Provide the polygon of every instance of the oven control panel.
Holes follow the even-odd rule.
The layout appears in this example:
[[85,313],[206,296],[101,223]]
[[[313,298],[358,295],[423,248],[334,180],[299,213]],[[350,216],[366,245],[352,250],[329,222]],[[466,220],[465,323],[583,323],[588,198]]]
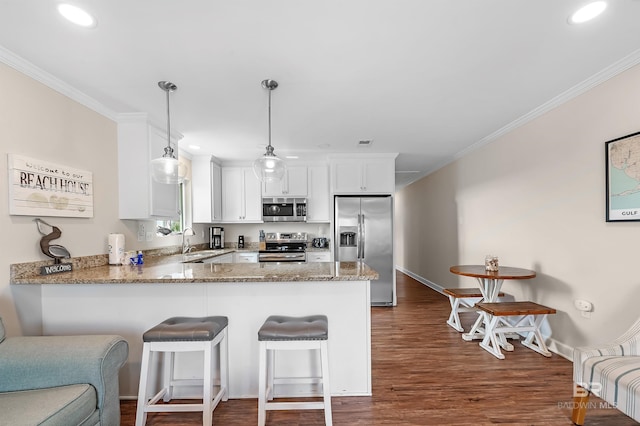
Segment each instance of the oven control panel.
[[265,242],[307,242],[307,233],[301,232],[286,233],[274,232],[268,232],[265,236]]

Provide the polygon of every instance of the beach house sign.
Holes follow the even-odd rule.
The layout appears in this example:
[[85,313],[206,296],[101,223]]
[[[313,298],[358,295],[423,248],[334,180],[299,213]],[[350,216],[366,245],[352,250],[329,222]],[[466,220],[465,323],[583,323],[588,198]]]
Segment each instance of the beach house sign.
[[8,154],[9,190],[9,214],[14,215],[76,217],[93,217],[93,190],[92,173],[67,166],[14,154]]

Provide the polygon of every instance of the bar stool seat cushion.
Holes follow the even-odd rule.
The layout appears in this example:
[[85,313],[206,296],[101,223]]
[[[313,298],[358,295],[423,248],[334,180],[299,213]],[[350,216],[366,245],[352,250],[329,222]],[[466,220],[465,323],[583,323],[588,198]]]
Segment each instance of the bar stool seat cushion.
[[214,339],[228,324],[228,318],[225,316],[210,316],[208,317],[173,317],[166,320],[145,332],[143,335],[143,342],[161,342],[184,341],[209,341]]
[[305,340],[327,340],[328,336],[328,321],[326,315],[315,315],[300,317],[274,315],[268,317],[258,332],[258,341],[282,341]]

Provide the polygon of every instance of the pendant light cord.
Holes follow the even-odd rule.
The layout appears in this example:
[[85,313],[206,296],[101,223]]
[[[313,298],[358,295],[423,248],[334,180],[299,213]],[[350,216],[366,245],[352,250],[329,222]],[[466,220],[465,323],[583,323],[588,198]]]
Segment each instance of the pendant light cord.
[[170,117],[170,90],[166,90],[167,111],[167,146],[172,150],[170,141],[171,139]]
[[268,141],[268,145],[271,146],[271,94],[272,90],[270,89],[269,88],[268,107],[268,121],[269,121],[268,125],[269,135]]

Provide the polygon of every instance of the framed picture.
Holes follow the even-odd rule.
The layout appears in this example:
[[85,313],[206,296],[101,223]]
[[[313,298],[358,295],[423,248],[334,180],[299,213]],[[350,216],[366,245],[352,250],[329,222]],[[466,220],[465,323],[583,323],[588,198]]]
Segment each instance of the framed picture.
[[15,154],[8,154],[9,190],[9,215],[47,216],[89,218],[93,217],[93,177],[91,172],[53,163],[46,160],[37,159]]
[[640,132],[632,134],[609,141],[605,143],[606,163],[606,222],[623,221],[640,221]]

